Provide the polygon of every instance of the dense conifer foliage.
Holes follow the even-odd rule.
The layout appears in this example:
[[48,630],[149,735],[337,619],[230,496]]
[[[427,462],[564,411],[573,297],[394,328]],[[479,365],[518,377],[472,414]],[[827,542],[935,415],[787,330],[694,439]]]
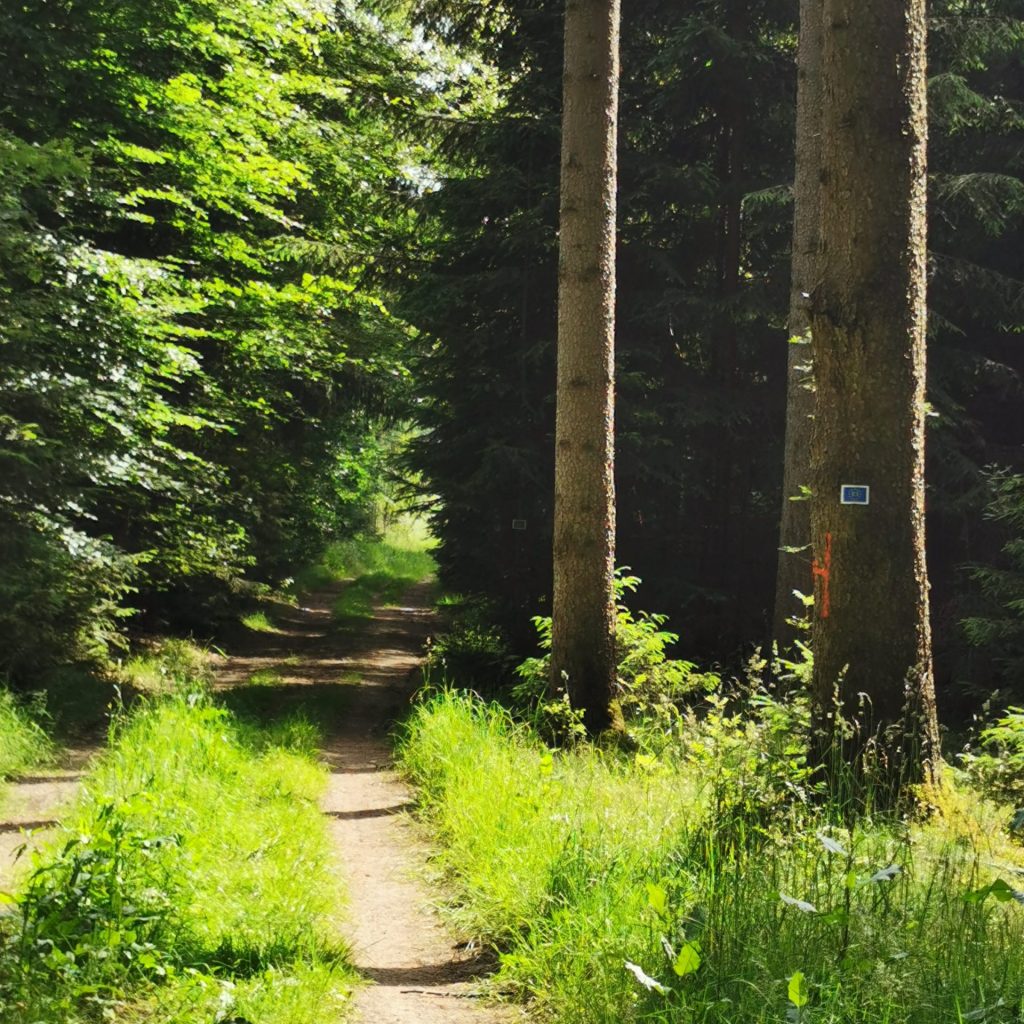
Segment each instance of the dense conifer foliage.
[[986,643],[964,645],[961,624],[966,614],[1015,618],[1010,605],[994,600],[983,581],[988,566],[999,572],[1011,566],[1001,548],[1022,535],[1006,512],[1003,477],[1024,470],[1024,417],[1021,412],[1024,351],[1021,347],[1024,207],[1024,5],[1016,0],[1001,0],[974,5],[947,3],[934,6],[931,19],[929,100],[930,134],[929,240],[930,266],[929,398],[934,412],[929,431],[928,496],[928,545],[939,682],[966,683],[968,692],[985,693],[994,684],[1021,688],[1021,675],[1007,670],[1009,650],[990,632]]
[[[643,1],[624,12],[621,90],[618,289],[618,559],[643,577],[649,605],[667,610],[686,636],[687,652],[725,660],[769,635],[782,468],[797,25],[797,4],[764,0],[709,0],[682,11],[675,5]],[[550,585],[550,481],[552,477],[560,4],[490,7],[458,4],[432,26],[490,59],[503,86],[497,106],[448,132],[443,188],[426,197],[425,210],[439,224],[432,260],[401,308],[439,341],[416,371],[426,399],[417,463],[440,502],[436,515],[442,571],[453,586],[490,597],[516,643],[529,643],[524,617],[544,608]],[[1010,521],[983,518],[991,493],[989,466],[1021,466],[1020,213],[1021,5],[1017,2],[970,4],[942,0],[930,10],[930,333],[928,523],[939,680],[946,701],[991,683],[991,662],[968,644],[960,622],[981,597],[966,566],[997,561]],[[812,590],[809,554],[804,592]]]
[[[759,3],[731,14],[744,27],[731,37],[719,4],[682,14],[672,5],[644,3],[623,14],[618,297],[618,560],[636,567],[657,564],[671,570],[645,573],[649,600],[685,610],[688,636],[722,637],[722,647],[757,633],[761,620],[758,585],[767,586],[771,569],[757,554],[759,542],[773,548],[768,497],[777,486],[778,440],[785,347],[776,344],[787,274],[785,186],[789,169],[792,20],[787,5]],[[452,150],[464,159],[429,203],[448,229],[407,315],[443,340],[422,372],[436,426],[421,444],[421,464],[440,497],[441,567],[458,586],[492,595],[512,631],[545,600],[549,585],[550,503],[560,50],[558,4],[510,8],[504,27],[476,26],[506,85],[498,111],[452,134]],[[512,519],[526,520],[526,530],[512,532]]]

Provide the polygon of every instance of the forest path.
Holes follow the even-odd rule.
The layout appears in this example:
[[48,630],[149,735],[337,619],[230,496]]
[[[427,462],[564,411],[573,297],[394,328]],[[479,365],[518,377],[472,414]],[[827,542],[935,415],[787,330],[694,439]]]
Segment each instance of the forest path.
[[4,786],[0,806],[0,892],[10,892],[20,874],[30,863],[29,853],[44,844],[52,835],[62,814],[72,801],[89,760],[99,748],[98,744],[66,749],[61,753],[56,767],[41,769],[37,774],[20,776]]
[[[357,991],[355,1024],[498,1024],[524,1019],[520,1009],[483,1003],[479,997],[479,981],[490,965],[450,934],[430,906],[441,897],[422,878],[430,854],[406,814],[414,797],[394,770],[389,731],[406,708],[417,685],[424,643],[436,623],[429,583],[419,583],[406,592],[398,607],[377,608],[372,619],[355,631],[340,633],[332,624],[331,609],[337,590],[307,595],[301,605],[274,616],[281,629],[277,634],[256,634],[238,643],[217,670],[218,686],[233,689],[228,698],[262,697],[265,711],[303,710],[326,727],[324,757],[332,769],[322,808],[331,821],[332,836],[349,897],[343,933],[352,946],[354,966],[371,983]],[[274,681],[269,685],[245,684],[256,673]]]

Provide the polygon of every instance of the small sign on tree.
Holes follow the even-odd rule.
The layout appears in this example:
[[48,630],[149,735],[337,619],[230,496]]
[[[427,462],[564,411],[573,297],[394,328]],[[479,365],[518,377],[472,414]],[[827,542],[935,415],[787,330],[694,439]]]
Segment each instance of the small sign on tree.
[[870,502],[870,487],[866,485],[842,484],[840,499],[842,505],[862,505],[867,506]]

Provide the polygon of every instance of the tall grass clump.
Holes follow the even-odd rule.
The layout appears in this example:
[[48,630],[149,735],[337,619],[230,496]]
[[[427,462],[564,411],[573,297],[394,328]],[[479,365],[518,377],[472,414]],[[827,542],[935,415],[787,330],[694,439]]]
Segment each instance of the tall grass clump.
[[190,689],[197,683],[208,683],[212,677],[208,651],[191,640],[181,638],[165,637],[149,643],[119,664],[116,674],[117,681],[143,693],[152,695],[171,692],[180,688]]
[[957,809],[928,821],[859,819],[809,798],[808,772],[784,706],[762,695],[763,708],[714,696],[705,714],[682,713],[670,739],[645,743],[633,754],[584,744],[549,750],[530,726],[515,722],[507,710],[469,696],[442,691],[415,709],[400,743],[401,764],[419,789],[426,819],[438,835],[441,862],[454,887],[457,917],[502,952],[498,983],[516,988],[551,1019],[579,1024],[627,1024],[634,1021],[686,1024],[777,1024],[783,1020],[843,1024],[950,1024],[1020,1020],[1024,1002],[1024,912],[1019,849],[993,832],[978,801],[961,793]]
[[243,726],[195,688],[143,704],[112,725],[110,746],[85,780],[82,797],[51,845],[38,854],[15,903],[16,914],[4,919],[0,961],[0,1019],[11,1024],[75,1024],[105,1019],[150,1020],[168,1024],[245,1020],[257,1024],[300,1024],[340,1012],[353,980],[332,924],[339,900],[327,830],[317,805],[327,776],[314,757],[308,723],[266,734],[255,726]]
[[18,701],[10,691],[0,685],[0,783],[47,762],[53,754],[53,744],[37,720],[39,716],[38,712]]

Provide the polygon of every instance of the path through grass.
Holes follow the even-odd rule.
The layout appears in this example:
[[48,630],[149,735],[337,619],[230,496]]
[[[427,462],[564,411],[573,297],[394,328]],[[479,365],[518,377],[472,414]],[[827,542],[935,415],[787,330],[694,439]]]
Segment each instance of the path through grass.
[[316,563],[297,575],[294,586],[298,592],[322,589],[344,582],[348,582],[334,603],[333,612],[336,621],[343,626],[359,625],[373,618],[374,606],[394,604],[409,587],[431,576],[437,568],[429,551],[433,544],[420,520],[409,520],[393,524],[382,538],[369,537],[352,539],[332,544]]
[[327,775],[316,759],[317,731],[299,717],[266,728],[244,723],[213,703],[196,685],[144,704],[112,726],[111,744],[83,785],[83,795],[54,842],[35,857],[34,868],[16,897],[15,914],[3,918],[0,951],[0,1018],[7,1024],[76,1024],[110,1019],[165,1024],[197,1024],[240,1019],[258,1024],[302,1024],[341,1017],[353,980],[334,922],[340,899],[327,828],[317,806]]

